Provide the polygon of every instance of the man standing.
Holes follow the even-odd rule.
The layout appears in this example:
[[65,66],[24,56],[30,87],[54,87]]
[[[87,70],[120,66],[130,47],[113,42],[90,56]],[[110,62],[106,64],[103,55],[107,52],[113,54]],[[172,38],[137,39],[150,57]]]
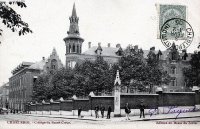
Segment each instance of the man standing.
[[110,119],[110,115],[112,110],[111,106],[109,105],[107,113],[107,119]]
[[82,109],[83,108],[79,107],[78,112],[78,118],[81,118],[81,113]]
[[143,102],[142,100],[139,107],[140,109],[140,119],[142,114],[144,119],[145,117],[144,113],[145,105],[143,103]]
[[101,103],[101,109],[100,107],[102,118],[104,118],[104,114],[105,108]]
[[95,114],[96,118],[99,118],[99,112],[98,114],[99,110],[99,106],[96,106],[95,109]]
[[128,104],[128,103],[126,103],[125,110],[126,116],[126,120],[131,120],[129,119],[129,115],[131,112],[130,108]]

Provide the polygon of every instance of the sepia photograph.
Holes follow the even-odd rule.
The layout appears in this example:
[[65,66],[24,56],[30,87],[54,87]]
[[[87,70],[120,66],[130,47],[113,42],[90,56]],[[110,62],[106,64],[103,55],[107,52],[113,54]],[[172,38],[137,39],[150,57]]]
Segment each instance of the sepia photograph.
[[147,129],[151,128],[174,129],[198,129],[200,125],[200,9],[200,0],[87,0],[0,0],[0,111],[0,129],[113,129]]

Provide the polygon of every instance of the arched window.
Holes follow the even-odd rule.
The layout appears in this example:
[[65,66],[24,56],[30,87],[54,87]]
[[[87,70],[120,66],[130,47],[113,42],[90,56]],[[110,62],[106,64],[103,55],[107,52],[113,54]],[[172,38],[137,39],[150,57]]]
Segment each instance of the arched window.
[[57,69],[57,61],[58,60],[55,59],[51,60],[51,69]]
[[72,52],[75,52],[75,44],[73,44],[73,48]]
[[71,47],[71,45],[69,45],[69,53],[71,53],[72,52]]

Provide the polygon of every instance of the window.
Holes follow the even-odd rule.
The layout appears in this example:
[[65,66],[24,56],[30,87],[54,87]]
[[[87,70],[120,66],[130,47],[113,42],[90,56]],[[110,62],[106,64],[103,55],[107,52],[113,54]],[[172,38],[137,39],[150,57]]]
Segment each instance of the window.
[[57,69],[57,66],[56,68],[57,64],[57,60],[55,59],[54,58],[51,62],[51,69]]
[[174,67],[171,68],[171,73],[174,74],[176,74],[176,68]]
[[75,52],[75,45],[73,43],[73,48],[72,52]]
[[172,86],[177,86],[176,79],[177,78],[174,78],[171,80]]
[[75,67],[76,63],[75,61],[70,61],[69,63],[68,61],[68,66],[73,69]]

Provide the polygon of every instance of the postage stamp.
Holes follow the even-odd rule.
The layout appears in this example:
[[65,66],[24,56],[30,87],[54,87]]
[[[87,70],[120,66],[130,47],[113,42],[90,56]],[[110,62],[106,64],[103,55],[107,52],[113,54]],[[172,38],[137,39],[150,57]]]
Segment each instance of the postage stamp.
[[173,18],[179,18],[185,20],[186,20],[186,14],[187,14],[186,10],[186,6],[182,5],[162,5],[162,4],[158,6],[159,24],[158,22],[159,25],[158,26],[159,30],[158,28],[158,38],[160,38],[160,32],[161,28],[166,21]]
[[178,18],[174,18],[167,20],[161,28],[160,33],[160,37],[161,41],[165,47],[169,48],[171,47],[174,42],[178,50],[183,50],[188,48],[192,42],[193,41],[194,33],[194,32],[191,25],[185,20]]

